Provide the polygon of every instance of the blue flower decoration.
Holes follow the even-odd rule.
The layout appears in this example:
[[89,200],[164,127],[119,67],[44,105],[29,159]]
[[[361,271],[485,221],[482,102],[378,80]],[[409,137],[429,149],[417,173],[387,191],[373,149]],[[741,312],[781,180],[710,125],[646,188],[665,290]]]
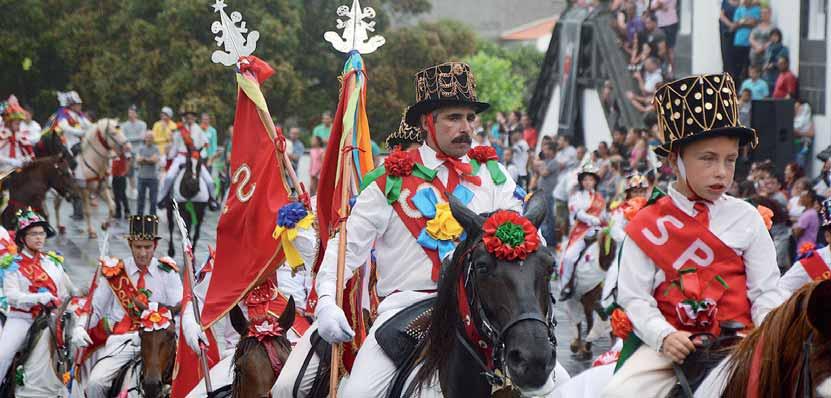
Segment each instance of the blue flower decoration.
[[521,187],[517,185],[514,190],[513,194],[515,198],[521,201],[524,201],[526,196],[527,196],[527,192]]
[[297,223],[308,215],[308,211],[302,203],[296,202],[290,202],[279,209],[278,213],[277,224],[278,226],[290,229],[295,227]]
[[[412,202],[422,215],[428,219],[432,219],[436,217],[436,205],[439,203],[434,190],[431,188],[425,188],[417,192],[412,198]],[[455,242],[447,240],[440,240],[436,239],[429,234],[426,228],[423,228],[420,233],[417,239],[418,243],[428,249],[437,250],[439,254],[439,258],[443,258],[454,250],[456,246]],[[473,198],[473,192],[461,184],[457,186],[452,195],[466,206]],[[467,234],[463,232],[459,240],[464,241]]]

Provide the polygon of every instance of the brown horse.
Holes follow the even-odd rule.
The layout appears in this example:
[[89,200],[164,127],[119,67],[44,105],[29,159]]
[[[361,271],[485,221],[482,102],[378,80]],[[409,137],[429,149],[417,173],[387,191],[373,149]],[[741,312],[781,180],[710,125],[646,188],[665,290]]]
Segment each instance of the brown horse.
[[119,371],[118,375],[114,380],[108,396],[112,398],[120,397],[122,393],[127,392],[129,397],[131,392],[138,392],[139,396],[150,398],[159,398],[168,396],[172,382],[173,369],[176,353],[176,327],[172,321],[166,329],[151,331],[140,330],[139,334],[141,345],[141,349],[139,357],[128,363]]
[[[584,336],[588,335],[594,326],[594,314],[595,310],[604,320],[606,316],[600,305],[603,288],[602,282],[605,278],[605,273],[610,267],[616,252],[616,245],[607,232],[601,231],[593,238],[586,240],[586,247],[575,265],[575,294],[579,299],[579,310],[576,303],[572,300],[565,300],[570,315],[575,321],[577,332],[575,339],[570,343],[570,348],[579,360],[589,360],[592,356],[592,343],[584,340]],[[582,321],[583,317],[586,321],[585,326]]]
[[[231,397],[238,398],[254,398],[269,397],[272,388],[279,374],[279,369],[288,357],[293,347],[284,334],[272,337],[266,337],[261,340],[257,337],[249,335],[248,321],[244,317],[237,306],[231,313],[231,322],[236,331],[243,337],[238,344],[233,359],[234,378],[231,389]],[[290,297],[285,309],[277,321],[282,330],[288,331],[294,323],[296,313],[294,299]],[[276,354],[276,364],[270,360],[266,345]]]
[[[9,202],[2,214],[2,226],[12,231],[16,226],[16,212],[29,206],[38,211],[46,213],[44,204],[48,190],[53,188],[61,196],[69,200],[77,198],[78,190],[70,171],[68,160],[61,154],[52,156],[37,158],[32,162],[7,177],[2,183],[2,189],[9,191]],[[55,222],[61,229],[59,207],[55,206]]]

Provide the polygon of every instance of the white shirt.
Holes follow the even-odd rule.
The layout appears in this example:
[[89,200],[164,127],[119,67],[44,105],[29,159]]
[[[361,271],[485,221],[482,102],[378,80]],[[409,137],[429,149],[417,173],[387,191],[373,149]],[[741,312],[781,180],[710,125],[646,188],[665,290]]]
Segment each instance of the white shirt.
[[37,143],[39,141],[42,130],[41,126],[34,120],[29,121],[31,122],[21,121],[20,126],[20,130],[25,133],[28,137],[30,142],[33,144]]
[[527,167],[529,156],[529,151],[530,149],[528,143],[524,139],[520,139],[514,143],[512,147],[513,157],[513,162],[517,167],[517,172],[520,177],[523,177],[527,175]]
[[[776,253],[770,236],[758,211],[746,202],[723,194],[715,203],[709,205],[710,221],[709,230],[729,247],[733,248],[743,259],[745,265],[747,280],[747,294],[751,304],[751,313],[754,324],[759,325],[770,310],[781,304],[784,300],[777,288],[779,273],[776,261]],[[657,303],[653,296],[653,292],[665,279],[665,273],[630,239],[626,239],[623,244],[618,281],[618,302],[626,311],[634,327],[634,331],[646,344],[654,349],[659,350],[665,337],[676,330],[664,317],[657,307]],[[692,217],[696,214],[693,203],[672,187],[674,183],[669,186],[668,195],[680,210]]]
[[578,183],[577,178],[580,170],[576,167],[564,170],[562,173],[552,194],[555,199],[564,202],[568,202],[569,194]]
[[[811,283],[812,279],[805,270],[800,260],[791,265],[793,266],[779,279],[778,286],[784,298],[790,297],[794,292],[802,287],[806,284]],[[831,250],[828,245],[816,251],[822,260],[827,264],[831,264]]]
[[[438,284],[431,278],[433,264],[423,249],[409,231],[388,202],[377,182],[373,182],[360,193],[347,221],[348,237],[346,247],[345,281],[350,278],[354,270],[363,264],[369,257],[374,242],[377,264],[377,294],[383,298],[397,291],[435,290]],[[475,194],[467,207],[477,213],[489,212],[499,209],[521,211],[523,203],[514,197],[515,182],[509,179],[499,186],[494,184],[486,167],[480,167],[478,175],[481,179],[481,185],[477,187],[463,180],[461,183]],[[338,235],[329,241],[317,278],[317,291],[320,297],[327,295],[334,297],[335,293],[338,249]],[[448,170],[436,156],[436,152],[425,144],[418,149],[426,167],[438,171],[437,178],[445,184],[448,177]],[[468,156],[463,156],[460,161],[469,163]],[[408,197],[408,193],[402,190],[401,197]],[[507,172],[500,163],[500,168],[507,177]],[[419,215],[417,210],[410,209]]]
[[85,135],[88,129],[89,129],[93,126],[92,122],[83,115],[75,112],[70,109],[66,109],[69,115],[77,122],[76,126],[70,125],[68,119],[62,119],[57,125],[66,138],[67,144],[67,148],[71,148],[81,140]]
[[[184,140],[178,128],[173,130],[172,131],[172,144],[168,152],[168,158],[170,159],[175,158],[183,153],[187,153],[187,148],[184,142]],[[191,139],[196,150],[200,150],[209,143],[205,133],[198,124],[195,123],[185,127],[189,130]]]
[[652,72],[644,71],[644,88],[647,92],[644,94],[649,94],[654,93],[658,85],[663,82],[663,77],[660,68],[659,68]]
[[585,190],[577,190],[569,196],[568,206],[572,222],[581,221],[591,226],[599,226],[601,219],[604,215],[605,211],[605,207],[601,209],[601,213],[597,216],[589,214],[588,211],[593,201],[593,193]]
[[[183,288],[180,276],[175,270],[165,271],[160,268],[158,260],[154,257],[148,267],[148,271],[145,276],[145,288],[151,292],[149,302],[157,302],[169,307],[178,305],[182,299],[183,293]],[[121,321],[125,314],[124,310],[118,300],[115,299],[112,289],[105,277],[101,276],[98,281],[98,285],[93,295],[93,314],[89,325],[95,325],[103,316],[112,326]],[[125,270],[134,287],[137,287],[140,271],[132,257],[124,261]]]
[[[4,276],[2,286],[10,306],[28,311],[38,304],[37,299],[39,293],[30,293],[29,288],[32,282],[27,278],[18,270],[12,272],[6,272]],[[68,276],[64,271],[62,266],[50,257],[42,253],[36,254],[41,257],[40,264],[43,269],[49,276],[55,284],[57,291],[57,299],[65,299],[72,294],[75,288]],[[32,319],[32,314],[26,312],[10,311],[6,314],[10,317]],[[28,249],[24,249],[20,255],[30,259],[34,256]]]

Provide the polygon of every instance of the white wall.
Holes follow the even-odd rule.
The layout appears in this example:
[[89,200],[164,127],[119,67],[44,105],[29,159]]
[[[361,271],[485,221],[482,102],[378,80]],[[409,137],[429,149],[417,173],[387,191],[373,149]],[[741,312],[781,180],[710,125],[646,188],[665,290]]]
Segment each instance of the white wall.
[[560,86],[556,85],[554,89],[545,114],[545,119],[544,119],[539,132],[540,134],[540,143],[542,136],[552,136],[556,135],[558,130],[559,116],[560,90]]
[[584,143],[585,147],[593,150],[597,148],[599,142],[604,141],[608,143],[611,141],[611,131],[602,105],[597,90],[591,89],[585,89],[581,95],[582,127],[583,128],[585,141]]
[[790,56],[790,68],[794,74],[798,75],[799,55],[800,29],[800,8],[801,2],[796,0],[770,0],[769,4],[772,12],[772,22],[783,32],[783,43],[788,47]]
[[710,0],[694,0],[692,6],[693,17],[692,22],[692,62],[691,69],[693,74],[718,73],[723,71],[723,65],[721,57],[719,27],[720,1]]

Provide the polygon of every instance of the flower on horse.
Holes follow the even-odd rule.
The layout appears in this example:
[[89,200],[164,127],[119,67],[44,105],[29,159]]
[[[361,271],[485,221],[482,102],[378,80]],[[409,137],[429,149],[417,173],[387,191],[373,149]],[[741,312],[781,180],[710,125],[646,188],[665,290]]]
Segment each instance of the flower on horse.
[[166,329],[171,325],[172,315],[168,308],[163,306],[160,309],[159,302],[150,302],[145,310],[142,312],[140,320],[142,326],[146,332],[150,332]]
[[537,250],[540,243],[536,227],[526,218],[512,211],[500,210],[491,215],[483,224],[484,235],[483,240],[489,253],[502,260],[513,261],[526,259],[529,254]]

